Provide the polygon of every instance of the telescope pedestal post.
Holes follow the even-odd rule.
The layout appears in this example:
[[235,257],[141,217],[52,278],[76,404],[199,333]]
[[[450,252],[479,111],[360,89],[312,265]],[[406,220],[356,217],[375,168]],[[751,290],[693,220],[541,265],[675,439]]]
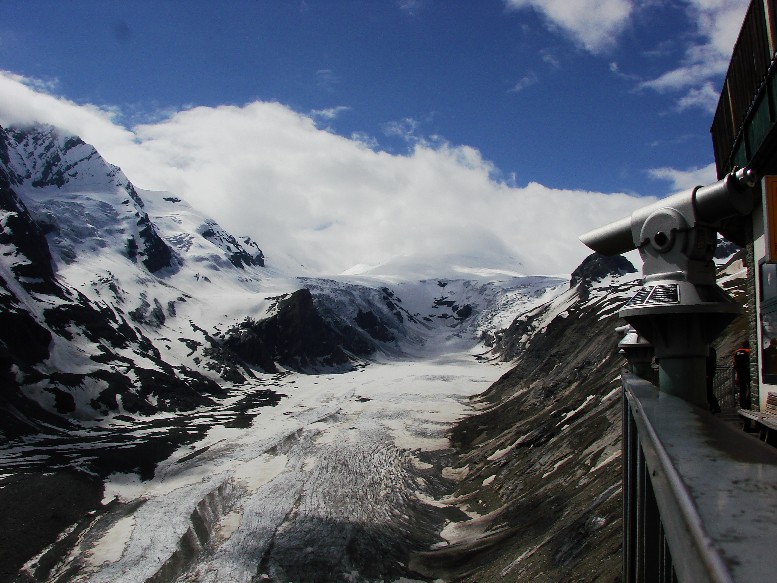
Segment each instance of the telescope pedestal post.
[[701,407],[707,407],[706,394],[706,362],[704,357],[679,357],[675,358],[664,358],[659,360],[659,387],[661,391],[681,398],[686,401]]
[[[637,295],[620,311],[620,315],[643,337],[653,345],[659,368],[659,389],[701,407],[707,407],[706,394],[706,359],[710,345],[742,309],[718,286],[697,286],[687,281],[669,280],[654,280],[646,283]],[[678,303],[675,304],[650,304],[649,297],[655,288],[665,291],[673,287],[673,293],[662,296]],[[715,301],[703,301],[711,298]]]
[[644,379],[651,379],[653,375],[652,363],[654,355],[654,348],[647,340],[640,336],[632,326],[628,325],[616,328],[616,333],[624,335],[618,345],[620,353],[624,355],[628,363],[630,372]]

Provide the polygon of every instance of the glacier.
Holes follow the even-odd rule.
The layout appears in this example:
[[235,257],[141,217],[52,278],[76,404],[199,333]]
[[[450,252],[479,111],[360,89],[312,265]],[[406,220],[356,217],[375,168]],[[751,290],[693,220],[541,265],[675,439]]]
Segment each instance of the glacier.
[[[294,271],[287,257],[276,261],[263,242],[231,234],[185,202],[182,194],[141,190],[82,140],[42,127],[0,129],[0,189],[3,193],[0,269],[6,330],[0,337],[7,386],[0,460],[1,477],[63,475],[73,470],[94,480],[103,497],[77,520],[66,523],[52,540],[41,540],[20,569],[32,581],[104,581],[406,580],[413,575],[409,553],[429,549],[452,522],[473,519],[455,500],[445,499],[457,481],[448,433],[453,423],[475,412],[471,397],[484,391],[509,369],[494,347],[504,329],[519,315],[531,313],[567,291],[566,278],[522,275],[508,269],[472,268],[450,257],[443,276],[429,277],[428,263],[406,261],[324,278]],[[38,335],[25,352],[18,341],[18,329]]]

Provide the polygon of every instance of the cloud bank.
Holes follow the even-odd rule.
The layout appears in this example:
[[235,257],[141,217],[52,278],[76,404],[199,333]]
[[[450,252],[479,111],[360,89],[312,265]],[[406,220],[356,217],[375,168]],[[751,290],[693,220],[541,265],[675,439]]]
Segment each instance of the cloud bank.
[[706,185],[711,184],[717,180],[717,176],[715,164],[711,164],[698,168],[693,168],[686,170],[680,170],[672,168],[656,168],[649,171],[650,176],[656,179],[669,181],[675,191],[689,190],[701,185]]
[[373,266],[409,257],[459,258],[474,267],[538,274],[568,274],[590,252],[576,239],[581,233],[628,214],[651,200],[625,195],[554,189],[532,182],[517,188],[494,178],[494,168],[476,149],[435,140],[432,144],[419,139],[405,156],[372,150],[362,139],[347,139],[319,128],[312,116],[298,113],[277,102],[254,102],[241,106],[197,107],[172,114],[160,122],[127,129],[116,123],[116,112],[89,105],[80,105],[50,94],[14,74],[0,73],[0,125],[49,123],[75,134],[94,145],[109,162],[120,166],[131,181],[141,188],[174,192],[236,234],[252,236],[264,250],[271,266],[276,257],[291,256],[318,275],[343,273],[359,265]]
[[542,14],[550,25],[563,31],[577,43],[592,53],[600,53],[614,46],[618,36],[628,24],[633,11],[633,2],[629,0],[505,0],[508,8],[515,9],[530,7]]

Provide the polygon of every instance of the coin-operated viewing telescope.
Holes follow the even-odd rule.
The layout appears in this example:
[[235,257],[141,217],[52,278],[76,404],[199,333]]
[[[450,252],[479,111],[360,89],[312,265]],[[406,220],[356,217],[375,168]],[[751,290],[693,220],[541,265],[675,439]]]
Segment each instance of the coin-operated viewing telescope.
[[579,239],[593,250],[606,255],[615,255],[638,249],[643,261],[643,285],[618,314],[653,345],[659,365],[659,383],[661,390],[678,396],[701,406],[706,404],[705,377],[705,360],[710,344],[742,310],[723,289],[716,284],[716,273],[713,259],[717,243],[717,234],[727,220],[750,214],[756,203],[756,176],[751,169],[742,169],[709,186],[700,187],[668,197],[636,211],[630,216],[585,234]]

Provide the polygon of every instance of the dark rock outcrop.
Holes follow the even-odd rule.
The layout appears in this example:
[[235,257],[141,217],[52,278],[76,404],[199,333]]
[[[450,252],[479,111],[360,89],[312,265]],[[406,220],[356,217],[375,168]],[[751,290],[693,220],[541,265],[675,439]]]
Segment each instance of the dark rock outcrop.
[[578,285],[585,286],[600,281],[609,276],[618,276],[637,272],[637,270],[630,261],[621,255],[611,256],[606,256],[599,253],[593,253],[586,258],[571,274],[570,287]]
[[715,252],[714,257],[717,259],[725,259],[730,257],[742,251],[744,249],[736,244],[732,242],[725,239],[719,239]]
[[355,321],[358,326],[369,334],[373,338],[379,341],[388,342],[395,340],[394,336],[391,332],[372,311],[363,311],[359,308]]
[[[0,228],[0,244],[7,245],[14,245],[16,249],[16,256],[22,255],[26,260],[22,259],[14,264],[11,268],[15,275],[22,280],[22,284],[38,279],[40,283],[50,284],[54,275],[52,263],[52,256],[46,238],[44,229],[33,220],[27,208],[13,189],[7,169],[0,166],[0,210],[4,212],[6,218]],[[49,284],[46,291],[53,292],[53,287]]]
[[303,288],[279,300],[274,315],[262,321],[246,320],[228,332],[224,344],[242,359],[267,371],[275,371],[274,361],[290,369],[305,372],[313,372],[325,369],[351,369],[351,355],[366,356],[374,352],[374,346],[352,327],[336,325],[324,319],[317,309],[310,290]]
[[201,236],[206,239],[227,253],[229,261],[237,268],[242,269],[247,266],[253,266],[264,267],[264,254],[255,242],[249,237],[243,237],[243,245],[233,236],[225,231],[216,223],[212,221],[208,221],[201,228]]
[[143,256],[142,263],[151,273],[155,273],[165,268],[175,267],[174,259],[175,255],[171,249],[161,236],[147,215],[143,215],[138,221],[139,233],[139,237],[143,243],[142,251],[135,250],[135,254]]

